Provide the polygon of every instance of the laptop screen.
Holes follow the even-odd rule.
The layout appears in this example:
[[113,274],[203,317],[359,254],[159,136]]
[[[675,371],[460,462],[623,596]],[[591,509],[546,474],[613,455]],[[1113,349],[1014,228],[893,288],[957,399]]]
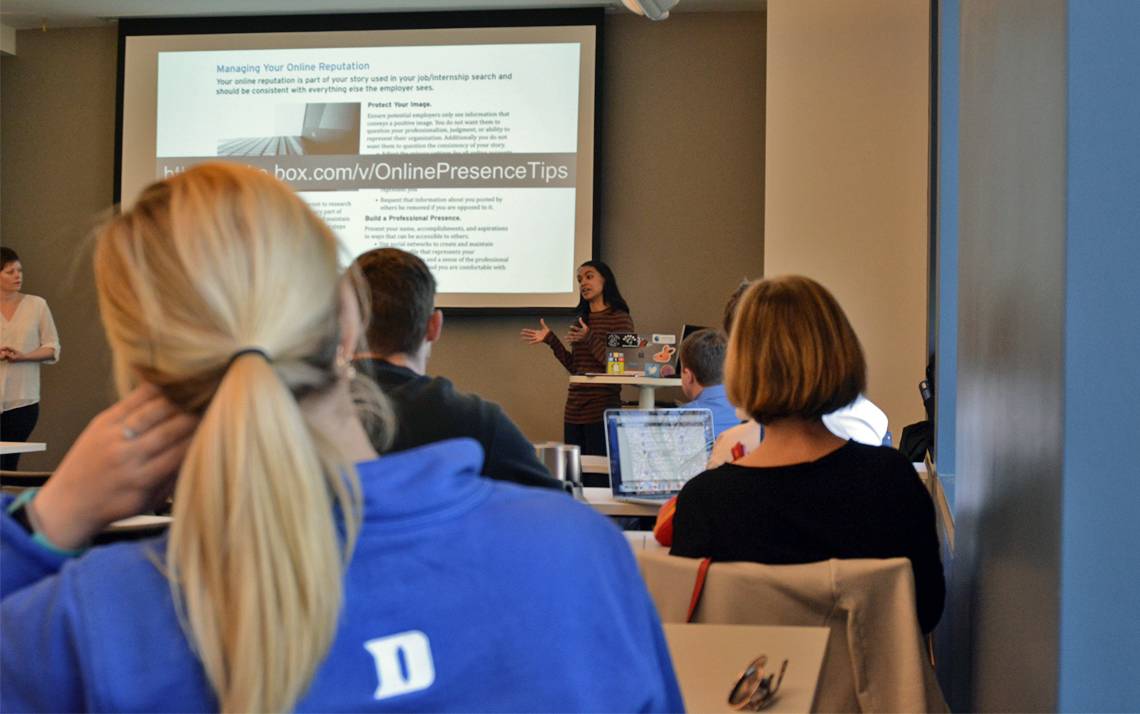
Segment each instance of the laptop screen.
[[705,469],[714,442],[712,415],[708,409],[612,410],[605,411],[606,436],[612,491],[615,496],[661,495],[679,492],[684,483]]
[[682,325],[681,338],[677,348],[692,334],[703,329],[707,329],[707,326],[695,325],[686,323]]

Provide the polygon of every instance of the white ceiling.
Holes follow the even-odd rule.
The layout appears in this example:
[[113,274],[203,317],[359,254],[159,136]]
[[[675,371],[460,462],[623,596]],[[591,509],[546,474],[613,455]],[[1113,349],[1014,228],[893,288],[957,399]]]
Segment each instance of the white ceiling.
[[[618,0],[332,0],[316,3],[311,0],[3,0],[0,10],[0,24],[17,29],[26,29],[95,26],[109,23],[119,18],[248,15],[275,14],[316,14],[386,12],[592,7],[604,7],[613,11],[627,12]],[[766,0],[682,0],[673,12],[760,11],[766,9]]]

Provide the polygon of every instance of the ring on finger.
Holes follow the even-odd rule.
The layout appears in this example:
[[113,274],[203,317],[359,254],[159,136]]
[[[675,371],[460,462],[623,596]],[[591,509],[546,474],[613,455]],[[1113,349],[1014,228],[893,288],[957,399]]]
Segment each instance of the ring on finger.
[[139,435],[139,432],[135,430],[128,425],[124,425],[122,429],[122,433],[124,438],[129,441],[136,439]]

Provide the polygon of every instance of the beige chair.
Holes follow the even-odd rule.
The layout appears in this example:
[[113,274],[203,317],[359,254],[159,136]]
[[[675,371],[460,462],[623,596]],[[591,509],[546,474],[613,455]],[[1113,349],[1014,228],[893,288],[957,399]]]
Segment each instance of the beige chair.
[[[833,560],[802,565],[772,566],[750,563],[714,563],[709,569],[702,598],[692,621],[699,623],[829,627],[830,634],[815,699],[815,712],[948,712],[947,707],[926,654],[923,637],[917,622],[912,571],[908,559],[884,559]],[[664,622],[684,622],[700,560],[670,556],[665,551],[638,551],[640,569]]]
[[0,470],[0,491],[7,493],[19,493],[28,488],[42,486],[51,475],[51,471],[34,471]]

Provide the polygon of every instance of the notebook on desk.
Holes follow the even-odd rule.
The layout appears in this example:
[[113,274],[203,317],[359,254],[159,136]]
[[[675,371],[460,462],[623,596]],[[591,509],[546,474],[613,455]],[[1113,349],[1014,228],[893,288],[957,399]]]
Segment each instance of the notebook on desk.
[[712,413],[706,409],[625,410],[609,409],[604,414],[606,441],[612,497],[619,501],[660,505],[678,493],[688,480],[703,471],[710,456],[714,439]]

